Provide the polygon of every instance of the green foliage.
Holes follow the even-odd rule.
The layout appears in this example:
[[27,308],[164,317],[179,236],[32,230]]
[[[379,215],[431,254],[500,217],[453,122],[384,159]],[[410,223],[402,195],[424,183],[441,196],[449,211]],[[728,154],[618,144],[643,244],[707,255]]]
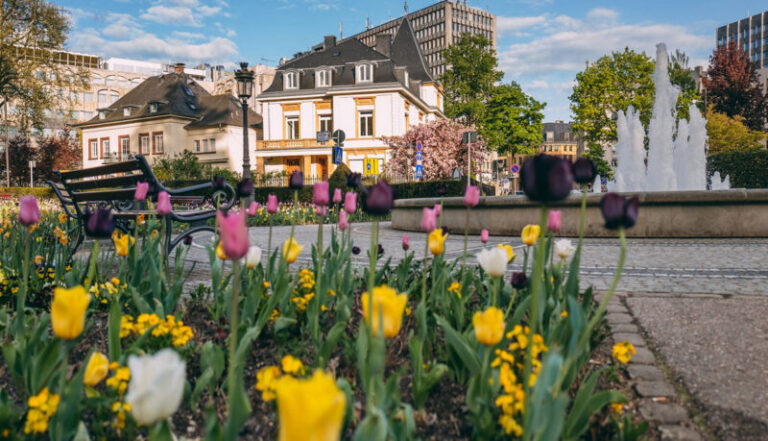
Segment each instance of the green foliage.
[[484,117],[481,126],[481,132],[491,150],[495,150],[501,154],[520,154],[529,155],[535,153],[536,147],[540,145],[542,140],[543,120],[542,110],[547,104],[539,102],[529,95],[525,94],[518,83],[512,82],[492,89],[487,103]]
[[18,197],[28,195],[32,195],[39,199],[47,199],[55,197],[54,193],[50,187],[0,187],[0,194],[9,194],[12,196]]
[[764,150],[733,151],[711,154],[708,158],[708,172],[710,175],[716,171],[720,172],[721,177],[730,176],[730,183],[732,188],[768,188],[768,151]]
[[209,164],[200,163],[198,156],[186,149],[180,153],[176,153],[171,156],[163,156],[155,159],[152,165],[153,172],[161,182],[172,181],[191,181],[210,180],[215,176],[221,176],[225,178],[230,185],[236,185],[240,178],[238,174],[227,169],[213,167]]
[[451,45],[444,51],[443,55],[446,65],[452,65],[451,69],[446,70],[441,79],[443,84],[446,99],[445,104],[445,113],[449,118],[456,119],[468,125],[477,125],[482,122],[485,111],[485,104],[488,100],[494,87],[503,78],[503,73],[497,69],[498,63],[495,52],[489,40],[483,36],[466,33],[461,36],[459,41]]
[[[669,56],[669,75],[671,83],[680,87],[681,92],[676,107],[678,121],[679,119],[690,119],[689,106],[695,102],[700,102],[700,95],[692,71],[689,66],[689,57],[682,51],[676,48],[675,53]],[[705,110],[701,107],[698,109],[703,112]]]
[[759,149],[765,148],[764,143],[766,137],[766,133],[751,130],[744,125],[744,118],[738,115],[731,118],[724,114],[711,110],[707,115],[707,130],[709,149],[710,154],[731,151],[741,151]]

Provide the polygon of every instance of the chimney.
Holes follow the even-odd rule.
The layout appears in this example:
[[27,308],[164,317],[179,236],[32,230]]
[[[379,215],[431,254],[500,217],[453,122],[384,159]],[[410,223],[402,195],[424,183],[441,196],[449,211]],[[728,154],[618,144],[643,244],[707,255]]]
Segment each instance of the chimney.
[[375,46],[375,50],[389,57],[390,57],[391,53],[391,37],[389,33],[376,34]]
[[173,67],[174,69],[174,73],[181,74],[185,73],[184,72],[185,64],[181,62],[177,62]]
[[328,49],[335,46],[336,44],[336,37],[332,35],[326,35],[324,38],[324,49]]

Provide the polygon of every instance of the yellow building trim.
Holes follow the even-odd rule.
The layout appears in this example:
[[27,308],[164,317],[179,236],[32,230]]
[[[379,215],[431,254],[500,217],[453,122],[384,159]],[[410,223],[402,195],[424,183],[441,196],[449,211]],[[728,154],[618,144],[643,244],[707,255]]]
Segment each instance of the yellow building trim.
[[356,106],[369,106],[367,105],[374,106],[375,104],[375,97],[357,97],[353,98],[355,99]]
[[283,103],[282,105],[281,103],[282,109],[282,111],[285,112],[300,111],[300,103]]
[[323,110],[331,110],[332,108],[332,102],[329,100],[320,100],[314,102],[316,111]]

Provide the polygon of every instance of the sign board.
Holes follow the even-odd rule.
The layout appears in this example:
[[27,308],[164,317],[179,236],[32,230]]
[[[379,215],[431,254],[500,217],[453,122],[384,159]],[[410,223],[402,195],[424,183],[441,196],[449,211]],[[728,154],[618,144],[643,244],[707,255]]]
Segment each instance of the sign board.
[[519,173],[520,169],[520,166],[517,164],[513,164],[510,168],[510,172],[514,174],[515,174]]
[[463,133],[462,138],[462,143],[465,144],[473,143],[477,142],[477,132],[469,131],[467,131]]
[[519,174],[517,173],[512,173],[511,176],[512,179],[517,179],[519,176]]
[[421,152],[423,147],[421,141],[418,141],[416,145],[416,148],[417,152]]
[[369,175],[379,175],[379,158],[364,158],[364,174]]
[[423,157],[421,152],[420,151],[416,153],[416,160],[418,161],[422,161]]
[[332,150],[333,154],[332,162],[337,165],[340,165],[343,161],[342,162],[343,156],[343,151],[342,147],[334,146]]
[[421,164],[417,164],[415,167],[415,177],[421,179],[419,178],[423,178],[424,172],[423,167]]
[[344,131],[340,130],[335,130],[337,131],[334,131],[332,136],[334,141],[337,146],[342,146],[344,141],[346,137]]
[[316,132],[316,140],[318,144],[326,143],[330,140],[331,134],[329,131],[320,131]]

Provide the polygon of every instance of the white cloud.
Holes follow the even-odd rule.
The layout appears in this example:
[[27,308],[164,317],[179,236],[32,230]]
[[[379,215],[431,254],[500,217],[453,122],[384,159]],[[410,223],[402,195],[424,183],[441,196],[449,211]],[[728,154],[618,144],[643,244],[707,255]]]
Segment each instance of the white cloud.
[[618,17],[619,14],[615,11],[610,9],[604,8],[594,8],[588,12],[587,17],[589,20],[596,21],[615,21]]
[[185,26],[191,26],[196,27],[201,26],[195,17],[191,8],[182,6],[169,6],[157,5],[151,7],[139,17],[143,19],[168,25]]
[[212,16],[217,14],[220,13],[222,8],[218,6],[214,7],[210,6],[201,6],[196,9],[198,12],[204,16]]
[[499,34],[516,34],[526,29],[543,24],[547,19],[547,15],[539,15],[541,16],[518,17],[507,17],[501,16],[497,17],[497,30]]
[[545,89],[549,88],[549,84],[547,81],[543,80],[535,80],[525,85],[525,88],[530,89]]
[[142,32],[141,25],[134,17],[129,14],[115,13],[109,13],[106,18],[107,26],[102,29],[102,34],[115,38],[129,38],[132,36]]
[[186,40],[200,40],[205,39],[205,35],[201,33],[197,33],[181,31],[173,31],[172,34],[175,37]]

